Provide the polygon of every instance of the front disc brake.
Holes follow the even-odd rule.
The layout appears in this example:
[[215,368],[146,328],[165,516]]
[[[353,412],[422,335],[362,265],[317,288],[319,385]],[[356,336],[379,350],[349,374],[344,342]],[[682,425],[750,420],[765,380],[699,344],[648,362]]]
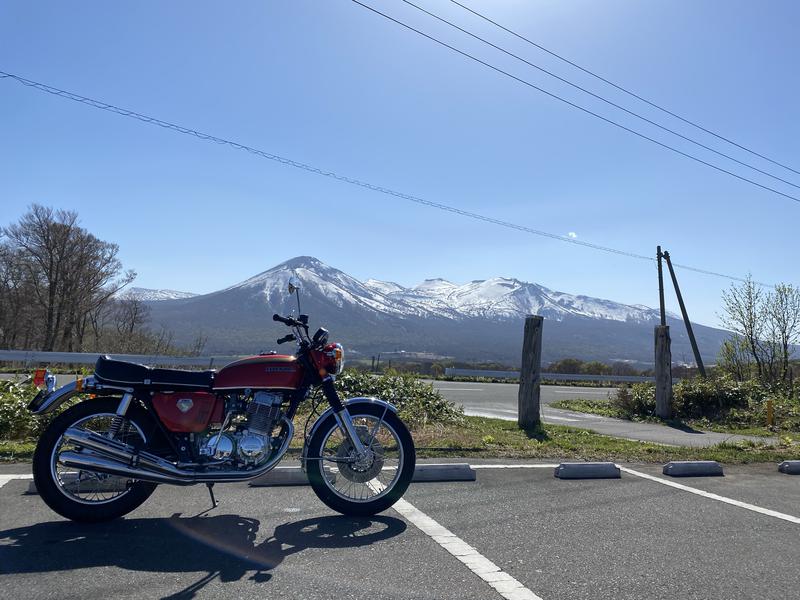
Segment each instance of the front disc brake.
[[364,446],[369,449],[366,456],[359,460],[358,453],[347,438],[340,445],[337,452],[337,459],[339,472],[345,479],[358,483],[364,483],[372,480],[380,473],[384,463],[384,449],[381,443],[376,439],[372,438],[367,427],[363,426],[355,426],[359,438]]

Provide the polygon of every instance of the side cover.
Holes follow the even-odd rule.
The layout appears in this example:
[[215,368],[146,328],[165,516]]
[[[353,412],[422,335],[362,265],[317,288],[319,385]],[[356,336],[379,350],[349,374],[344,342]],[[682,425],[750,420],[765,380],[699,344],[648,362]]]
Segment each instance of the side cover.
[[152,400],[153,405],[161,421],[168,430],[181,433],[200,432],[204,430],[212,423],[222,423],[224,401],[213,394],[205,392],[175,392],[173,393],[158,393],[153,395]]

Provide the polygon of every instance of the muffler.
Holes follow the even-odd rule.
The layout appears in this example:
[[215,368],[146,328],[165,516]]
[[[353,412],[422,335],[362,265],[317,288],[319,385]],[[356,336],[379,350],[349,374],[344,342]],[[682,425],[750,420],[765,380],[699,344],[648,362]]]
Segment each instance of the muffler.
[[82,453],[66,451],[59,454],[59,463],[67,467],[81,470],[101,473],[156,483],[163,483],[177,485],[192,485],[195,481],[183,481],[170,476],[129,466],[112,458],[90,453]]
[[280,447],[266,463],[257,468],[248,470],[214,471],[200,471],[181,468],[162,458],[146,451],[138,451],[131,446],[118,441],[106,438],[94,432],[73,428],[67,429],[63,435],[63,440],[91,452],[64,451],[59,454],[59,462],[67,467],[153,482],[177,485],[191,485],[199,483],[231,482],[244,481],[256,478],[268,472],[279,462],[286,452],[293,435],[294,428],[291,422],[284,417],[283,421],[287,428],[286,434]]

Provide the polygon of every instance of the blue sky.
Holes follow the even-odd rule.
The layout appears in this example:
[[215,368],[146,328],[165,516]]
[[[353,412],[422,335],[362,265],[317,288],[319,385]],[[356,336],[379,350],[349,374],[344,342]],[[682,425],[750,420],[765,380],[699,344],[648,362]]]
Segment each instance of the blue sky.
[[[346,0],[311,1],[66,3],[5,0],[0,6],[0,69],[396,190],[550,232],[642,254],[653,254],[658,243],[670,250],[676,262],[767,281],[799,282],[795,268],[800,204],[723,175],[614,128],[420,38]],[[79,211],[83,224],[98,236],[118,243],[124,265],[140,273],[135,285],[207,292],[231,285],[294,255],[310,254],[357,277],[375,277],[409,285],[434,276],[461,282],[504,274],[557,289],[652,306],[659,304],[653,265],[494,226],[402,201],[30,90],[6,78],[0,82],[0,222],[15,221],[32,202]],[[800,47],[796,32],[800,5],[786,0],[767,3],[701,0],[692,2],[463,0],[467,4],[563,55],[707,127],[800,170],[797,65]],[[453,31],[396,0],[364,1],[532,82],[687,151],[770,185],[776,183],[639,122]],[[420,4],[533,61],[688,135],[800,184],[800,176],[760,161],[639,104],[441,0],[418,0]],[[725,280],[682,271],[680,279],[692,319],[714,325]],[[800,191],[777,183],[784,192]]]

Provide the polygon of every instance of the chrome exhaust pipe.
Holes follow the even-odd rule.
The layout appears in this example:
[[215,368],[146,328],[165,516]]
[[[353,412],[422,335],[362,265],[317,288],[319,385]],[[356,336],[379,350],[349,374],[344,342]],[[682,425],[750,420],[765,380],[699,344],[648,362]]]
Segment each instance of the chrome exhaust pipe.
[[73,428],[68,428],[63,435],[65,441],[90,450],[100,455],[138,470],[151,471],[179,479],[191,473],[178,468],[172,463],[153,454],[143,451],[138,452],[131,446],[118,441],[109,439],[94,432]]
[[284,417],[283,421],[287,428],[287,433],[280,448],[270,460],[259,468],[246,471],[209,471],[201,472],[180,468],[168,461],[151,453],[143,451],[136,451],[133,447],[115,440],[111,440],[93,432],[72,428],[67,429],[63,435],[64,440],[91,451],[87,453],[66,451],[60,453],[58,461],[67,467],[125,477],[157,483],[180,485],[191,485],[199,483],[235,482],[251,480],[266,473],[276,466],[287,451],[294,432],[293,423]]
[[179,485],[191,485],[196,482],[177,480],[173,477],[129,466],[114,459],[94,454],[65,451],[59,455],[59,463],[70,468],[101,473],[156,483]]

